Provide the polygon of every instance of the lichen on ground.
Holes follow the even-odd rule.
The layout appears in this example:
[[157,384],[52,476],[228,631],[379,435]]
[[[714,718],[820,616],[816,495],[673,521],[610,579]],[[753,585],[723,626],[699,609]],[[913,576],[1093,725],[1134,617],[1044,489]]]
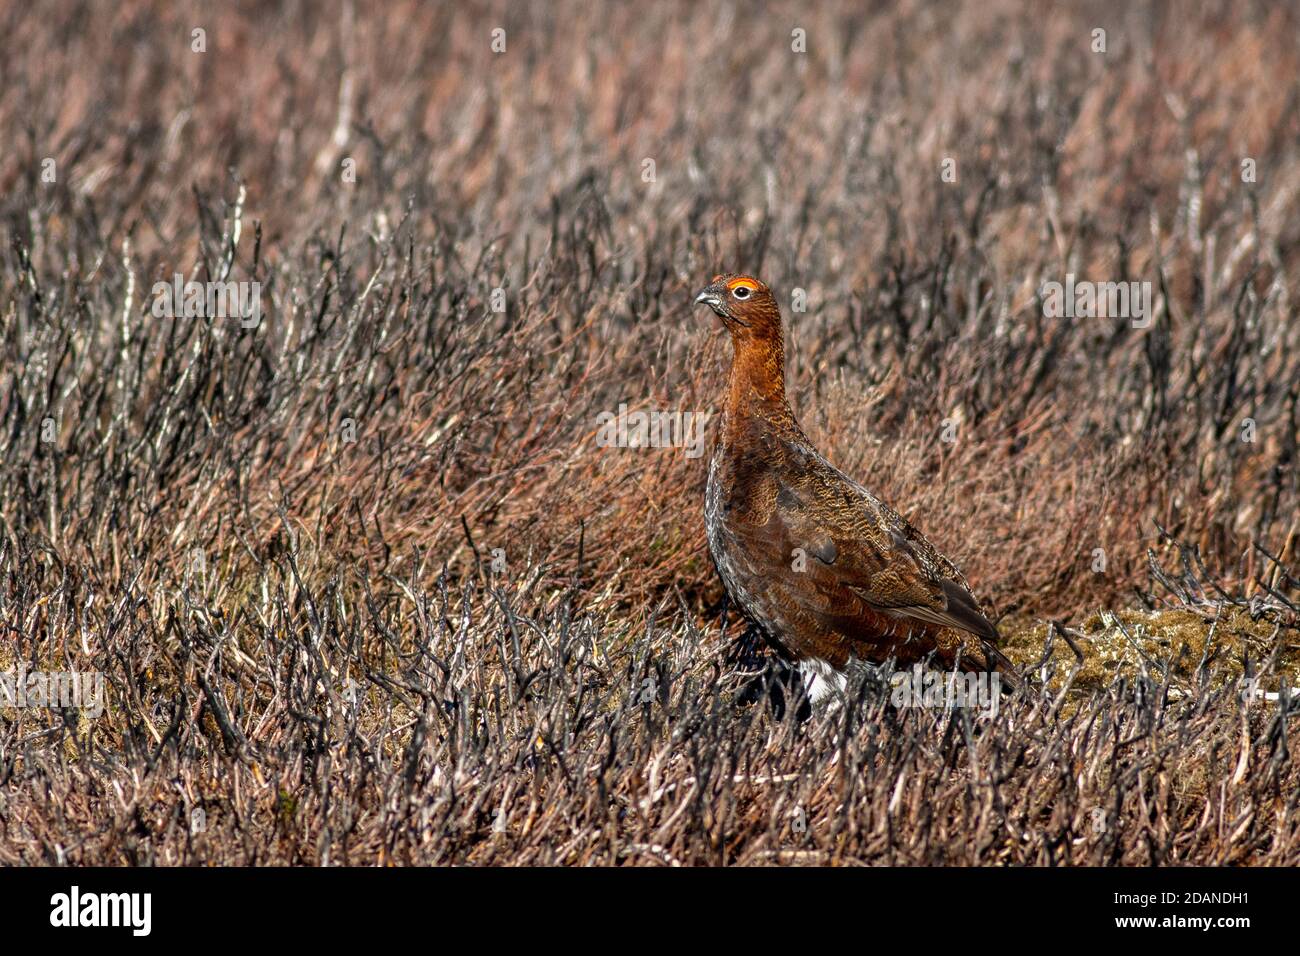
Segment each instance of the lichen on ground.
[[1292,688],[1300,682],[1300,623],[1292,613],[1268,605],[1252,609],[1227,603],[1201,607],[1149,610],[1141,609],[1101,610],[1091,613],[1077,625],[1065,625],[1083,660],[1059,632],[1053,636],[1050,655],[1044,660],[1052,624],[1042,619],[1008,618],[999,624],[1005,653],[1018,665],[1044,673],[1049,687],[1060,689],[1077,666],[1070,688],[1084,693],[1102,689],[1122,678],[1131,680],[1142,675],[1161,683],[1167,678],[1172,687],[1189,686],[1204,678],[1217,687],[1240,680],[1248,666],[1261,691],[1277,692],[1283,683]]

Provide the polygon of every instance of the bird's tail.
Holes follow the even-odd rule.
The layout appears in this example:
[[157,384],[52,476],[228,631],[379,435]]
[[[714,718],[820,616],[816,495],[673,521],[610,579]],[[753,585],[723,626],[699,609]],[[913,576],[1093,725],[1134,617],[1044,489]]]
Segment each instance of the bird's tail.
[[1026,688],[1025,680],[1016,665],[1000,651],[997,647],[986,641],[981,641],[982,647],[985,653],[990,670],[998,674],[1001,679],[1015,692],[1019,694],[1024,692]]

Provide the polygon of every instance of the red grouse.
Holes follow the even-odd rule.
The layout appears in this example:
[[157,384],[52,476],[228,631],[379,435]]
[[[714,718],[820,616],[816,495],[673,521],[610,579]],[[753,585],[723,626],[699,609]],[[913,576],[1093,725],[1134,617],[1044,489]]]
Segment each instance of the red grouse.
[[721,422],[709,469],[705,505],[708,547],[729,595],[783,658],[796,662],[813,705],[845,688],[847,672],[856,664],[894,663],[901,666],[929,660],[934,667],[1000,672],[1013,687],[1017,682],[1011,663],[993,646],[999,637],[958,571],[903,517],[833,466],[816,451],[796,421],[785,396],[783,330],[779,309],[768,287],[750,276],[728,274],[715,277],[695,298],[718,314],[732,338],[734,350]]

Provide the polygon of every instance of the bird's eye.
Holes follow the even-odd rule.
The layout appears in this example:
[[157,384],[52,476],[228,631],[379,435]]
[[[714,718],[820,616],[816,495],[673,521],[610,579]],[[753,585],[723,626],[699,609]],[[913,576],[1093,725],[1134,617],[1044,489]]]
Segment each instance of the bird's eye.
[[744,286],[738,286],[732,293],[735,298],[739,300],[744,300],[749,298],[751,293],[751,288]]

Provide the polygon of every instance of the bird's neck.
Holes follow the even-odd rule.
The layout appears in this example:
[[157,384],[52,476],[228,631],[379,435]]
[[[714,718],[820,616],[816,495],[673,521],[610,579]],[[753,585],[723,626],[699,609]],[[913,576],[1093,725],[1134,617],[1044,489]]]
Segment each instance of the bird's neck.
[[728,382],[727,405],[728,419],[734,423],[751,416],[759,416],[772,424],[798,429],[786,397],[785,386],[784,352],[781,341],[760,341],[736,337],[734,341],[734,354]]

